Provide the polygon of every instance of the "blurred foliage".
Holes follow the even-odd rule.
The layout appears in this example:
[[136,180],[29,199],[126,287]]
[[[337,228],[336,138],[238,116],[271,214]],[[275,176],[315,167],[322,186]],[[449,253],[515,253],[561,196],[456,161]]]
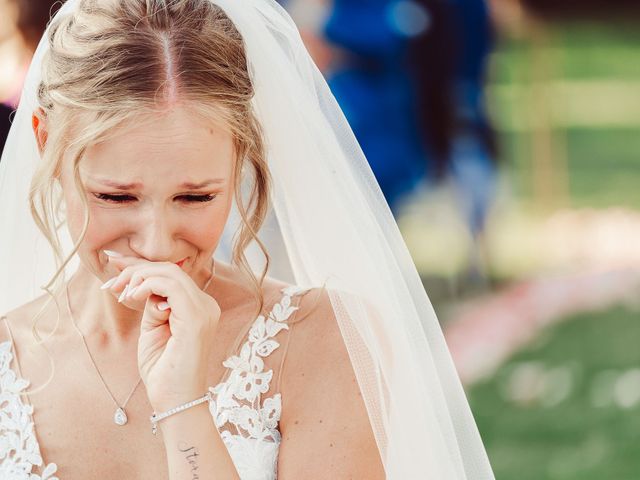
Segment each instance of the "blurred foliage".
[[[553,48],[552,53],[561,55],[562,68],[559,72],[563,78],[572,79],[590,78],[595,79],[611,79],[619,78],[640,80],[640,63],[638,59],[638,49],[640,45],[640,30],[636,22],[609,24],[576,22],[576,23],[545,24],[546,31],[550,38],[549,47]],[[499,58],[497,67],[492,73],[491,83],[510,83],[522,81],[522,74],[528,70],[528,58],[527,54],[531,47],[530,37],[524,36],[518,38],[502,36],[495,52]]]
[[[636,194],[640,176],[640,94],[640,29],[637,24],[621,22],[617,24],[571,23],[545,25],[542,36],[535,43],[530,36],[502,38],[492,58],[488,98],[492,116],[500,136],[502,151],[516,197],[526,203],[532,199],[531,105],[538,100],[530,98],[533,82],[544,83],[556,153],[568,161],[569,207],[606,207],[618,205],[640,208],[640,196]],[[546,71],[540,72],[540,64],[533,59],[535,48]]]
[[[569,172],[569,185],[571,208],[604,208],[614,206],[626,206],[631,208],[640,209],[640,196],[638,192],[640,181],[640,127],[627,129],[619,128],[603,128],[599,129],[573,128],[566,130],[565,134]],[[526,203],[532,197],[531,166],[527,156],[521,149],[529,140],[523,132],[502,132],[500,137],[504,156],[508,158],[509,177],[513,191],[518,198]]]
[[[577,316],[548,331],[533,345],[517,354],[498,371],[494,377],[484,383],[475,385],[469,392],[469,399],[498,480],[632,480],[640,478],[640,445],[637,440],[640,429],[640,402],[629,408],[623,408],[612,401],[598,400],[598,384],[604,376],[620,373],[639,368],[640,325],[637,312],[621,309]],[[513,374],[520,366],[535,365],[543,371],[564,371],[567,375],[540,396],[527,402],[510,400],[509,390],[513,388]],[[565,391],[564,398],[556,396],[557,389]],[[640,383],[635,387],[640,391]]]

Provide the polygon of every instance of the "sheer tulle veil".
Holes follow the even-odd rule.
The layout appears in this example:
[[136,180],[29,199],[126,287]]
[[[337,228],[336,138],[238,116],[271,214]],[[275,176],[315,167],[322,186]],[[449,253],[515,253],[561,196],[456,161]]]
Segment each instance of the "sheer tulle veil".
[[[324,79],[309,56],[289,15],[274,0],[210,0],[219,5],[234,23],[245,41],[249,69],[255,90],[254,110],[263,130],[273,182],[272,205],[278,228],[268,232],[284,245],[283,254],[275,257],[276,271],[292,271],[293,281],[301,286],[326,286],[360,387],[389,480],[426,479],[432,480],[493,479],[491,467],[435,314],[392,215],[353,134]],[[31,128],[31,114],[37,106],[37,89],[46,42],[41,41],[29,71],[23,95],[0,164],[0,312],[4,313],[42,293],[40,287],[47,284],[55,270],[55,258],[49,245],[31,218],[28,202],[29,183],[40,157]],[[69,0],[56,15],[66,15],[75,8],[78,0]],[[67,253],[72,245],[64,227],[59,230]],[[75,267],[73,261],[67,268],[70,273]]]

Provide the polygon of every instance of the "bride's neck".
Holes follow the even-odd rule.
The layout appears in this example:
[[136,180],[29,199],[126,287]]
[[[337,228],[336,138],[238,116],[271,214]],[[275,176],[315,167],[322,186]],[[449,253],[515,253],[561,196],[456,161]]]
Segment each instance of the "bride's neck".
[[118,302],[114,295],[107,291],[100,289],[101,283],[99,279],[84,269],[80,268],[67,283],[69,304],[67,304],[66,292],[63,292],[61,308],[71,314],[70,320],[75,322],[78,328],[86,338],[93,337],[100,339],[100,343],[109,344],[125,344],[138,341],[142,312],[131,309]]
[[[129,308],[118,302],[114,295],[104,290],[100,290],[101,282],[97,277],[85,269],[80,267],[67,283],[69,304],[64,290],[59,300],[60,310],[65,313],[65,318],[69,313],[68,305],[72,316],[67,323],[65,330],[76,333],[70,321],[74,321],[86,338],[92,337],[99,339],[98,342],[106,345],[122,345],[137,341],[139,336],[142,312]],[[218,302],[223,313],[252,299],[252,292],[237,270],[231,266],[217,261],[215,276],[207,289],[208,293]]]

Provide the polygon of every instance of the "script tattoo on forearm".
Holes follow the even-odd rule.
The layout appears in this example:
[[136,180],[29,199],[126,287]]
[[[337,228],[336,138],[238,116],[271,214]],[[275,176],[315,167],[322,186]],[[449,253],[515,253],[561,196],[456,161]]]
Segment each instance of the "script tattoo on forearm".
[[178,445],[178,449],[182,452],[187,454],[186,459],[189,463],[191,467],[192,476],[192,480],[199,480],[200,478],[197,471],[198,469],[197,458],[199,455],[198,450],[194,446],[188,447],[182,442]]

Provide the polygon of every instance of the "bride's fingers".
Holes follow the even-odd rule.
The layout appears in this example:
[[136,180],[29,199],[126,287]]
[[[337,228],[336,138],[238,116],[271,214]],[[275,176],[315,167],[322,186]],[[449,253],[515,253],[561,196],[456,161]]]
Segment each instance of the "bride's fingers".
[[179,312],[190,312],[194,315],[194,303],[187,291],[174,278],[154,276],[146,279],[140,284],[137,287],[129,298],[134,301],[142,300],[153,295],[163,297],[171,310]]
[[100,289],[107,290],[116,295],[126,294],[125,287],[129,282],[128,273],[122,274],[126,270],[131,271],[131,267],[148,263],[148,261],[133,257],[116,257],[108,256],[109,265],[110,264],[115,267],[118,273],[102,285]]
[[169,318],[171,313],[170,309],[164,308],[162,304],[166,304],[166,300],[162,297],[154,295],[151,295],[146,299],[145,312],[142,319],[141,328],[141,333],[152,330],[158,327],[160,327],[169,323]]
[[123,269],[122,273],[132,272],[144,274],[160,274],[164,273],[187,281],[190,277],[181,267],[171,262],[146,262],[128,266]]
[[136,285],[142,282],[140,280],[153,276],[164,276],[173,278],[178,281],[186,288],[193,284],[192,278],[178,266],[170,262],[160,262],[156,263],[149,263],[141,265],[135,265],[128,268],[122,273],[126,275],[130,272],[130,277],[129,284]]
[[130,296],[132,299],[137,300],[144,299],[153,294],[163,297],[177,297],[180,291],[182,293],[182,285],[174,279],[169,277],[161,277],[156,275],[145,278],[144,277]]
[[108,257],[108,264],[115,269],[117,273],[116,276],[118,276],[124,270],[128,267],[149,263],[149,261],[140,258],[134,257],[118,257],[120,258],[112,257]]
[[144,261],[144,263],[138,263],[134,265],[127,266],[116,278],[109,281],[105,287],[115,294],[119,295],[119,302],[131,297],[130,293],[143,282],[145,278],[149,278],[153,276],[159,276],[173,279],[177,281],[188,291],[190,291],[190,287],[193,282],[183,270],[175,264],[168,262],[159,262],[155,263]]

